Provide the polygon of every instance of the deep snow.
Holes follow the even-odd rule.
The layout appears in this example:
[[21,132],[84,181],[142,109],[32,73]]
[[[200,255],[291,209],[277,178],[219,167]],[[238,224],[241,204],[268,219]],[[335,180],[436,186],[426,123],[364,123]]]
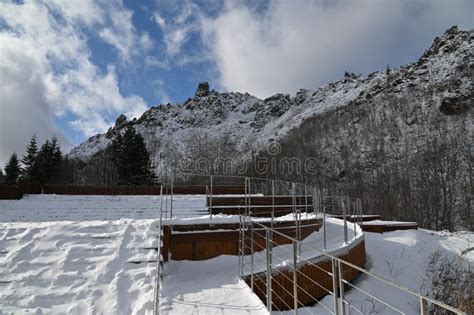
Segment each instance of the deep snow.
[[[156,253],[157,221],[159,199],[152,196],[66,196],[44,195],[40,196],[29,196],[19,201],[0,201],[0,314],[62,314],[151,314],[153,307],[153,287],[156,274]],[[162,290],[162,310],[164,314],[209,313],[233,313],[260,314],[266,312],[264,305],[237,276],[237,256],[221,256],[207,261],[172,261],[165,264],[165,275]],[[461,256],[474,262],[474,232],[447,233],[424,230],[406,230],[381,234],[364,232],[368,259],[367,270],[419,292],[428,257],[437,250]],[[362,275],[356,282],[359,287],[372,293],[409,314],[418,311],[418,300]],[[353,306],[365,313],[375,311],[383,314],[390,313],[388,308],[383,308],[355,290],[349,290],[347,296]],[[209,217],[200,219],[204,196],[182,196],[180,200],[175,199],[174,209],[179,218],[180,210],[191,207],[196,216],[193,220],[209,220]],[[324,309],[320,306],[299,309],[301,313],[324,313]],[[317,247],[318,231],[305,240]],[[284,246],[275,248],[275,255],[283,257],[286,250]],[[321,302],[329,307],[333,304],[331,298],[326,298]],[[332,219],[327,230],[333,225],[338,229],[338,220]],[[309,249],[303,246],[303,255],[310,255]],[[235,220],[234,217],[221,217],[225,221]],[[330,246],[338,246],[334,236]],[[282,259],[279,265],[284,266],[286,259]],[[187,222],[182,217],[179,222]]]
[[156,220],[140,220],[123,219],[114,221],[75,221],[22,223],[0,223],[0,313],[13,314],[33,313],[40,314],[141,314],[153,309],[153,286],[156,269],[156,253],[153,248],[156,244],[157,235]]
[[[474,233],[470,232],[436,232],[428,230],[419,229],[417,230],[401,230],[381,234],[377,233],[364,232],[367,258],[366,269],[371,272],[395,283],[403,286],[416,292],[420,292],[426,272],[426,268],[429,258],[434,252],[441,250],[446,254],[459,255],[474,263],[474,250],[463,254],[466,249],[472,248],[474,241]],[[418,298],[381,282],[375,278],[362,275],[353,283],[359,288],[373,295],[406,314],[419,314],[419,302]],[[346,292],[346,298],[354,308],[365,314],[401,314],[353,288]],[[324,307],[318,305],[301,309],[301,313],[320,314],[330,314]],[[333,298],[327,296],[320,302],[332,310]],[[355,309],[352,314],[360,314]]]

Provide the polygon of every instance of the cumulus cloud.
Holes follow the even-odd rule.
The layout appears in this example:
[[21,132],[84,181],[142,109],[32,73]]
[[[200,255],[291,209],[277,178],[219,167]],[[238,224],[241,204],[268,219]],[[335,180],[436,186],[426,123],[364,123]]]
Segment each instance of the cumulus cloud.
[[53,134],[57,135],[65,147],[71,145],[68,139],[58,131],[54,123],[56,117],[67,116],[70,126],[87,137],[105,130],[120,112],[134,118],[146,109],[147,105],[141,97],[135,95],[125,96],[121,93],[115,68],[109,65],[105,71],[93,64],[85,32],[95,32],[107,43],[114,47],[121,59],[128,62],[138,50],[146,51],[154,44],[148,34],[138,34],[131,21],[132,13],[124,8],[120,1],[108,1],[104,3],[87,0],[72,3],[66,0],[47,0],[49,1],[0,2],[0,112],[0,162],[4,162],[9,154],[15,151],[21,155],[29,138],[35,132],[41,141]]
[[345,71],[366,72],[383,69],[386,64],[398,65],[412,61],[428,46],[434,37],[453,25],[458,25],[463,28],[473,28],[474,2],[467,0],[448,1],[434,0],[422,0],[415,2],[403,0],[386,1],[358,0],[332,1],[287,1],[281,0],[271,2],[265,10],[259,11],[249,7],[243,2],[228,2],[222,12],[212,17],[201,15],[201,35],[207,49],[213,56],[220,76],[218,82],[228,90],[246,91],[261,97],[266,97],[278,92],[294,93],[298,88],[316,88],[323,83],[340,78]]

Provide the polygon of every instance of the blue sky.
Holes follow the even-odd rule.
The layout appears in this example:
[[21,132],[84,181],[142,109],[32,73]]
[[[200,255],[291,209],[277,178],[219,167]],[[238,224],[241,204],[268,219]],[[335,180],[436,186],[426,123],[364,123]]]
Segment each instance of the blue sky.
[[101,1],[89,0],[42,0],[0,1],[0,155],[1,165],[12,152],[22,153],[30,136],[35,132],[41,141],[53,134],[57,135],[66,149],[99,132],[105,132],[122,112],[130,118],[140,116],[147,108],[160,103],[179,103],[192,96],[199,81],[209,81],[213,89],[247,92],[263,98],[278,92],[294,94],[299,88],[315,89],[323,84],[341,78],[346,71],[366,74],[389,66],[396,67],[416,60],[438,35],[454,24],[466,30],[474,27],[474,1],[466,0],[443,1],[439,0],[399,0],[377,1],[373,0],[257,1],[190,0],[182,1],[162,0],[148,1],[118,0]]

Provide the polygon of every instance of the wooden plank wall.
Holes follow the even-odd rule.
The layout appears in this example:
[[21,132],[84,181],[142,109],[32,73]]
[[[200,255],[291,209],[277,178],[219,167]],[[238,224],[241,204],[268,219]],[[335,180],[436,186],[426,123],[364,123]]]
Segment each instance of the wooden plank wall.
[[370,224],[372,225],[362,225],[362,230],[366,232],[382,233],[387,232],[398,230],[400,230],[417,229],[418,227],[417,223],[412,223],[414,224],[405,224],[401,225],[391,224],[384,225],[384,224],[376,225]]
[[[330,275],[323,271],[332,272],[332,267],[330,258],[315,263],[316,266],[308,264],[299,268],[297,278],[297,297],[299,302],[298,307],[313,305],[316,301],[321,299],[329,293],[327,291],[333,292],[332,279]],[[292,309],[294,304],[293,295],[293,271],[287,270],[272,276],[272,291],[274,291],[272,298],[272,306],[273,310],[288,310]],[[362,241],[349,250],[347,254],[339,256],[342,259],[363,268],[366,262],[365,246],[364,239]],[[266,274],[262,273],[254,276],[254,293],[267,305],[266,292]],[[352,281],[358,274],[358,270],[344,265],[343,270],[343,278],[348,281]],[[245,278],[246,283],[251,287],[251,276]],[[319,286],[311,281],[308,279],[312,279],[317,282]]]
[[[244,205],[249,200],[251,205],[272,205],[272,201],[276,205],[293,205],[293,196],[285,196],[277,195],[272,198],[272,196],[251,196],[249,199],[244,196],[234,196],[230,197],[214,196],[212,199],[212,205],[215,206]],[[295,196],[297,206],[298,205],[305,205],[306,203],[311,206],[312,202],[312,196],[310,195],[306,196],[302,195]],[[211,203],[211,199],[209,196],[207,200],[208,207]]]
[[[239,229],[223,231],[206,231],[198,232],[194,231],[186,232],[179,231],[179,227],[176,225],[177,233],[169,232],[168,244],[166,245],[173,260],[203,260],[208,259],[222,255],[238,255],[239,251]],[[315,231],[319,230],[320,225],[320,221],[316,219],[310,220],[303,220],[301,224],[301,238],[305,238]],[[264,230],[254,230],[254,247],[255,251],[260,251],[266,249]],[[296,234],[295,229],[290,227],[295,225],[292,221],[281,223],[275,227],[276,230],[290,237],[296,238]],[[288,244],[292,242],[287,237],[274,233],[273,238],[275,245]],[[248,230],[245,235],[250,236],[250,232]],[[250,244],[247,244],[246,248],[250,249]],[[225,227],[225,224],[220,227]]]

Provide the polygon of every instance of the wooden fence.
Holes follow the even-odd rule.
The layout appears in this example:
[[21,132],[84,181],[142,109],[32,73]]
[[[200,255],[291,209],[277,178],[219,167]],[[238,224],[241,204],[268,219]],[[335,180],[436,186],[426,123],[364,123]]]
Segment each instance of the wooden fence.
[[6,200],[4,199],[10,199],[14,200],[15,199],[19,199],[22,197],[23,193],[21,188],[16,186],[2,185],[0,185],[0,199]]
[[[328,257],[312,264],[307,264],[299,267],[297,275],[297,298],[299,307],[312,305],[328,294],[327,291],[334,292],[333,287],[333,278],[326,272],[332,272],[332,266],[331,261]],[[285,310],[291,310],[294,304],[293,289],[293,274],[292,270],[282,270],[279,272],[274,269],[271,282],[272,296],[272,309]],[[348,249],[347,253],[338,256],[338,257],[359,267],[364,267],[366,262],[365,244],[363,238],[360,242]],[[266,296],[267,284],[266,273],[254,274],[254,293],[266,304],[267,300]],[[350,283],[359,273],[356,269],[344,265],[343,269],[343,278]],[[246,283],[251,287],[251,276],[245,278]]]
[[[208,259],[222,255],[239,255],[239,224],[220,224],[208,225],[194,225],[184,226],[174,225],[172,231],[168,226],[164,230],[165,235],[164,238],[163,253],[169,251],[172,260],[203,260]],[[321,224],[320,219],[301,220],[300,232],[301,230],[301,240],[318,230]],[[297,238],[294,221],[282,221],[280,222],[275,222],[274,229],[290,237]],[[254,230],[255,250],[258,251],[265,249],[265,239],[264,230]],[[287,244],[291,242],[288,238],[275,233],[273,242],[277,245]],[[250,230],[246,233],[250,236]],[[250,248],[250,243],[246,248]]]

